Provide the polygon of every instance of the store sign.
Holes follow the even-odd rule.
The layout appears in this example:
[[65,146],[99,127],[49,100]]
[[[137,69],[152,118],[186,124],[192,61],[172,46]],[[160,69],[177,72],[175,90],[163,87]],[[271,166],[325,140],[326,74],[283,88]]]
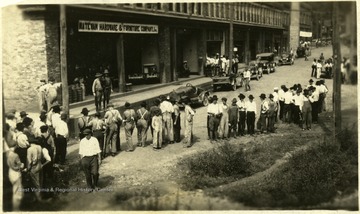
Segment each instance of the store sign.
[[300,37],[312,37],[312,32],[310,32],[300,31]]
[[78,27],[78,31],[81,32],[88,32],[109,33],[129,33],[148,34],[158,34],[158,25],[137,24],[129,23],[121,23],[109,22],[91,21],[79,20]]

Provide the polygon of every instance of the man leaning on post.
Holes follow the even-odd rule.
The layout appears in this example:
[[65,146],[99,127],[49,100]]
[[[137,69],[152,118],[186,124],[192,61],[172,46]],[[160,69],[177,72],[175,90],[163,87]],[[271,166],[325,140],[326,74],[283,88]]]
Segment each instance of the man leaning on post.
[[94,190],[99,190],[98,184],[99,174],[99,167],[101,163],[101,152],[98,140],[94,137],[92,137],[92,131],[89,129],[85,129],[87,130],[84,130],[85,137],[80,141],[79,148],[79,152],[81,165],[85,174],[88,189],[88,193],[92,192]]

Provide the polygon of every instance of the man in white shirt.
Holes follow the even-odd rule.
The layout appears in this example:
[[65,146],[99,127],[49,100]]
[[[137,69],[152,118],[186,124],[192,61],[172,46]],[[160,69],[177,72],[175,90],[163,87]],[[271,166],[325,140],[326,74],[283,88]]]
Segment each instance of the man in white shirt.
[[319,59],[316,66],[317,66],[316,78],[319,79],[320,79],[321,74],[322,72],[321,73],[322,69],[322,65],[320,60]]
[[120,128],[121,123],[122,125],[123,119],[118,110],[114,109],[114,105],[110,102],[107,106],[108,109],[104,116],[105,120],[106,130],[105,151],[104,157],[105,156],[110,155],[110,147],[111,149],[111,156],[115,156],[117,151],[120,150],[120,145],[116,145],[121,143],[117,140],[119,140]]
[[273,101],[274,101],[276,106],[275,117],[275,122],[277,122],[278,111],[279,107],[279,95],[278,91],[279,91],[278,87],[274,87],[274,92],[272,93],[273,97]]
[[292,98],[293,94],[292,94],[291,90],[290,90],[286,88],[284,90],[285,94],[284,92],[284,106],[283,117],[283,121],[288,123],[292,122],[290,121],[291,119],[291,106]]
[[238,108],[239,114],[238,130],[237,135],[239,135],[244,136],[245,132],[246,113],[246,102],[244,101],[245,97],[245,95],[241,93],[240,94],[239,96],[238,96],[240,100],[239,101],[238,100],[236,104]]
[[56,151],[55,158],[54,162],[58,164],[59,163],[63,165],[65,164],[65,159],[67,151],[67,140],[69,136],[69,132],[67,122],[66,124],[67,115],[66,113],[62,113],[61,116],[61,120],[56,123],[55,132],[56,135],[55,142]]
[[310,92],[309,98],[311,102],[312,110],[312,121],[313,123],[317,123],[318,121],[318,113],[319,93],[318,89],[315,87],[313,86],[309,88],[309,94]]
[[[168,101],[169,97],[166,100],[164,95],[163,95],[160,97],[161,101],[160,108],[162,112],[163,124],[163,132],[164,136],[166,132],[167,135],[167,138],[169,143],[171,144],[174,143],[174,139],[173,124],[172,114],[174,113],[174,108],[171,102]],[[163,139],[166,139],[166,137],[165,135]]]
[[243,74],[243,75],[245,82],[245,91],[250,91],[251,89],[250,84],[249,86],[251,76],[251,72],[250,69],[246,69]]
[[263,93],[259,96],[261,100],[260,115],[260,116],[259,120],[261,125],[260,128],[260,132],[263,133],[267,130],[267,117],[269,106],[268,107],[268,102],[266,100],[266,95]]
[[81,160],[81,165],[84,171],[86,179],[88,190],[88,192],[92,192],[94,189],[97,190],[99,189],[98,185],[99,173],[99,167],[101,163],[101,151],[100,149],[98,140],[94,137],[91,136],[92,133],[90,129],[85,129],[83,133],[85,134],[85,137],[80,141],[79,146],[79,153]]
[[320,111],[326,111],[326,96],[328,92],[328,89],[326,85],[325,86],[325,81],[323,78],[321,81],[320,79],[319,93],[323,95],[321,95],[322,97],[322,103]]
[[249,101],[247,101],[245,105],[246,109],[247,124],[248,134],[252,135],[252,137],[255,133],[254,129],[255,125],[256,113],[256,103],[252,100],[254,99],[253,95],[249,95]]
[[216,95],[215,94],[212,98],[213,102],[210,104],[208,106],[207,112],[209,116],[209,120],[210,138],[210,142],[217,141],[218,137],[218,129],[221,116],[221,111],[220,107],[217,102],[218,99]]
[[301,94],[302,90],[300,89],[299,89],[295,92],[297,93],[293,96],[295,108],[294,109],[294,120],[295,124],[298,124],[301,128],[302,123],[301,116],[302,108],[304,100],[303,99],[303,95]]

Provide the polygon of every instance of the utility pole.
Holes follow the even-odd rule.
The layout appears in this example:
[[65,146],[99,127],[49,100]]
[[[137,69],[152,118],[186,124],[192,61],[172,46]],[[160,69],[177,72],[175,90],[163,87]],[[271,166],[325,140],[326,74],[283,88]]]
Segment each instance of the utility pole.
[[69,114],[69,95],[68,87],[67,66],[67,52],[66,48],[67,40],[67,36],[66,15],[66,9],[65,5],[61,4],[60,7],[60,66],[61,72],[62,92],[62,103],[64,114],[65,112],[68,116]]
[[334,126],[335,130],[334,135],[334,140],[337,141],[337,136],[341,131],[341,76],[341,58],[342,60],[341,53],[340,45],[339,26],[339,3],[335,1],[334,3],[333,1],[333,33],[332,38],[334,63],[333,82],[333,106]]
[[229,38],[229,68],[229,72],[233,71],[232,70],[233,51],[234,47],[233,30],[233,26],[234,12],[234,8],[233,3],[229,3],[229,17],[230,21]]

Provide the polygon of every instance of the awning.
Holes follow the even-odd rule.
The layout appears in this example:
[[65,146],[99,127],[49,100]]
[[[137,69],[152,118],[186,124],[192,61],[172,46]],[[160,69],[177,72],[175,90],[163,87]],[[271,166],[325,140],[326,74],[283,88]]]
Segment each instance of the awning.
[[312,37],[312,32],[300,31],[300,37]]

